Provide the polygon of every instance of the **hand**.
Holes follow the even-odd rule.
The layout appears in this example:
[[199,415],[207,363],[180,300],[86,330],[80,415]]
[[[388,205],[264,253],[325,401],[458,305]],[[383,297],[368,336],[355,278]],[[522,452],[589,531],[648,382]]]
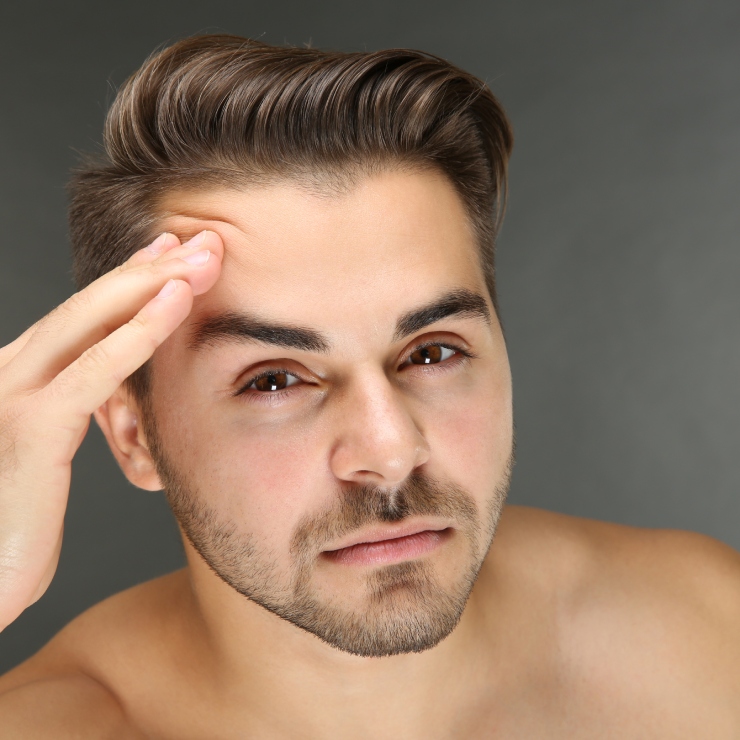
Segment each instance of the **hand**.
[[[89,427],[91,414],[110,398],[123,381],[152,356],[156,348],[179,326],[192,309],[193,297],[210,290],[220,274],[223,245],[218,235],[207,230],[183,245],[173,234],[163,234],[148,247],[134,254],[127,262],[75,294],[0,351],[0,630],[5,627],[45,592],[55,572],[61,547],[63,523],[70,485],[72,460]],[[209,257],[205,264],[199,264],[197,255]],[[195,256],[195,264],[186,261]]]

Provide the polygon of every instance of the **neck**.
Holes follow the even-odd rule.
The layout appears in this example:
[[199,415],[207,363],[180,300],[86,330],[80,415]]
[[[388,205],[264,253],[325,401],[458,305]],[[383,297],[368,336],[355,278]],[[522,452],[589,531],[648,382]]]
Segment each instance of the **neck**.
[[262,727],[266,737],[294,737],[298,726],[303,737],[358,737],[357,728],[363,728],[366,737],[420,737],[460,735],[460,718],[472,716],[492,681],[491,666],[496,665],[490,636],[497,634],[484,603],[490,599],[481,583],[486,580],[485,565],[457,626],[449,636],[428,651],[377,658],[361,657],[342,652],[250,601],[221,580],[185,542],[189,565],[189,608],[196,637],[191,644],[199,646],[197,680],[209,677],[211,687],[217,686],[219,708],[238,723],[240,715],[248,719],[250,728]]

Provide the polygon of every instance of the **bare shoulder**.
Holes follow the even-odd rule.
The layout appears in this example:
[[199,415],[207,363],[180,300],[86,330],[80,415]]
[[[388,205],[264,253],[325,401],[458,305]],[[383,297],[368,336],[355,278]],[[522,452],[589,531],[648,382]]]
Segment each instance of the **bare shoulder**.
[[539,575],[544,588],[548,588],[556,606],[561,663],[561,680],[585,707],[596,705],[606,696],[611,707],[623,705],[625,713],[647,723],[655,718],[655,707],[670,707],[670,714],[689,725],[696,720],[697,736],[740,737],[740,590],[740,552],[708,536],[686,531],[637,528],[573,517],[522,507],[513,507],[506,522],[502,517],[502,534],[510,549],[520,554]]
[[[178,572],[132,588],[106,599],[77,617],[36,654],[0,678],[0,736],[18,738],[61,738],[94,737],[126,740],[144,737],[136,729],[132,719],[130,687],[133,679],[129,667],[130,661],[139,662],[144,653],[152,665],[156,660],[156,645],[162,645],[161,630],[167,630],[165,603],[177,602],[182,574]],[[138,670],[141,685],[147,681]]]
[[62,740],[68,738],[91,737],[114,740],[132,740],[142,737],[129,722],[115,696],[97,681],[80,673],[75,673],[68,675],[56,675],[32,679],[0,694],[0,733],[2,737],[22,739],[26,738]]
[[713,613],[715,618],[734,620],[740,613],[740,552],[711,537],[690,531],[633,527],[561,514],[523,506],[507,506],[496,538],[503,541],[507,550],[528,561],[527,567],[537,564],[549,583],[554,577],[563,579],[575,592],[587,598],[599,592],[598,583],[603,583],[606,594],[618,586],[623,597],[630,595],[648,597],[656,603],[666,598],[676,607],[675,599],[706,617]]

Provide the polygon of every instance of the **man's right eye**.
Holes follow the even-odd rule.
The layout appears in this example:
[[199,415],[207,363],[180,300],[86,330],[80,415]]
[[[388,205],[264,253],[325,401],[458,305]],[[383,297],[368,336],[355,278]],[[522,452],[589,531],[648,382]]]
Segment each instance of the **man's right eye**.
[[[248,391],[253,390],[259,394],[278,395],[282,391],[297,384],[301,380],[297,376],[284,369],[268,369],[249,379],[240,389],[235,395],[240,395],[244,394]],[[295,382],[290,383],[291,377]]]

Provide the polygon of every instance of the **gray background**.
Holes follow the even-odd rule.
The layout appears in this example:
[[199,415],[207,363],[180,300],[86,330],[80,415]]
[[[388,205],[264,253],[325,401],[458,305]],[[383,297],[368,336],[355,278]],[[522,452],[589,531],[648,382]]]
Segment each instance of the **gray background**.
[[[117,85],[159,44],[201,31],[227,31],[274,42],[353,50],[406,46],[438,53],[487,80],[512,117],[517,142],[511,168],[511,201],[499,248],[500,295],[514,375],[518,455],[511,500],[568,513],[643,526],[677,527],[705,532],[740,548],[739,374],[740,262],[740,3],[673,0],[614,2],[531,0],[508,2],[477,1],[269,2],[6,2],[0,8],[0,256],[0,344],[5,344],[71,293],[64,184],[78,150],[91,150],[99,141],[104,113]],[[0,672],[27,657],[79,612],[115,591],[181,566],[179,540],[161,494],[134,490],[120,474],[97,428],[92,428],[76,460],[60,568],[48,593],[0,635]]]

